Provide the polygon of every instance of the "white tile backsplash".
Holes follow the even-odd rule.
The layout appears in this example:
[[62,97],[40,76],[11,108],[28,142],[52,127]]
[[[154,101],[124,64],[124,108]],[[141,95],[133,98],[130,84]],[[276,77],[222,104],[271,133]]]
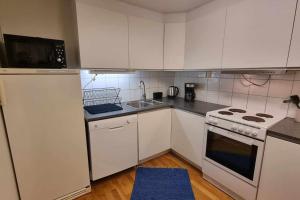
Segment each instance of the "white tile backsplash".
[[268,96],[272,97],[283,98],[288,98],[291,94],[293,85],[293,81],[281,80],[271,80],[270,82],[270,86]]
[[266,107],[267,97],[261,96],[256,96],[252,95],[250,96],[249,94],[248,98],[247,109],[250,110],[254,110],[256,112],[264,112]]
[[141,98],[141,93],[140,82],[142,79],[145,83],[146,92],[147,98],[152,98],[154,92],[162,92],[165,97],[167,94],[167,90],[169,86],[174,85],[174,80],[175,72],[146,72],[148,71],[131,73],[109,74],[98,74],[95,81],[90,82],[92,78],[94,75],[88,73],[88,70],[81,70],[81,84],[83,88],[86,84],[87,86],[86,89],[98,88],[115,87],[121,89],[120,96],[122,99],[122,101],[126,101],[137,100]]
[[[87,85],[93,76],[86,70],[81,70],[81,81],[82,87],[86,85],[86,88],[92,88],[117,87],[121,88],[120,96],[122,97],[122,101],[138,100],[141,96],[141,90],[139,86],[140,79],[144,81],[146,85],[146,93],[148,98],[152,98],[152,93],[160,91],[166,96],[168,87],[172,85],[179,87],[180,91],[179,96],[184,97],[184,83],[191,82],[197,83],[196,96],[197,100],[237,107],[237,108],[252,109],[259,112],[265,112],[276,115],[294,117],[297,109],[294,105],[283,103],[283,100],[287,99],[290,95],[295,94],[300,95],[300,71],[295,72],[284,75],[272,75],[270,80],[263,87],[252,85],[243,79],[243,75],[221,74],[218,72],[149,72],[145,71],[126,74],[127,73],[115,74],[98,74],[96,80]],[[267,75],[245,75],[248,79],[257,84],[263,84],[270,77]]]
[[221,78],[220,81],[220,91],[223,92],[232,92],[233,90],[234,79],[227,79]]
[[244,94],[234,93],[233,92],[232,101],[232,106],[237,108],[246,109],[247,107],[247,100],[248,96]]
[[234,81],[233,92],[243,94],[248,94],[249,90],[249,84],[247,83],[242,79],[235,79]]
[[207,90],[212,91],[218,91],[219,89],[219,84],[220,86],[219,79],[220,78],[208,78],[207,81]]
[[207,101],[213,103],[218,103],[218,99],[219,93],[216,91],[209,91],[208,89],[207,94]]
[[[276,115],[295,117],[296,109],[295,105],[283,103],[283,100],[287,99],[290,95],[295,94],[300,95],[300,71],[279,75],[272,75],[271,78],[267,75],[261,74],[249,75],[245,75],[246,78],[259,85],[263,84],[267,81],[266,85],[260,86],[251,85],[249,82],[245,81],[242,75],[211,73],[207,73],[207,76],[198,77],[197,82],[199,85],[196,90],[196,99],[203,101],[231,106],[254,110],[260,112],[265,112]],[[176,72],[174,84],[184,90],[184,82],[192,82],[192,75],[185,72]],[[181,96],[185,95],[182,91]],[[194,74],[198,74],[195,71]],[[202,72],[202,75],[206,73]]]
[[283,103],[284,98],[278,98],[268,97],[266,107],[266,112],[274,115],[281,116],[287,116],[289,104]]
[[261,85],[265,83],[267,84],[264,85],[259,87],[254,85],[251,85],[249,89],[249,95],[254,95],[265,96],[265,98],[268,94],[269,87],[270,85],[269,81],[266,83],[266,81],[267,80],[254,80],[256,84],[257,84]]
[[300,96],[300,81],[294,81],[293,85],[292,94],[294,95],[296,95]]
[[232,95],[234,94],[227,92],[219,92],[218,103],[219,104],[230,106],[232,105]]

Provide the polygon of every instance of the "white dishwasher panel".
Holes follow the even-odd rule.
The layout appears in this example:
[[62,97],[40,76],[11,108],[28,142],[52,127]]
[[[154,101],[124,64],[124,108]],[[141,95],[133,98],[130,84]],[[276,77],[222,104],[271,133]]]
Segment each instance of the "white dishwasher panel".
[[119,117],[115,118],[102,120],[89,123],[90,145],[91,174],[91,180],[96,180],[113,174],[129,168],[138,164],[138,149],[137,126],[137,115],[131,115],[129,116]]

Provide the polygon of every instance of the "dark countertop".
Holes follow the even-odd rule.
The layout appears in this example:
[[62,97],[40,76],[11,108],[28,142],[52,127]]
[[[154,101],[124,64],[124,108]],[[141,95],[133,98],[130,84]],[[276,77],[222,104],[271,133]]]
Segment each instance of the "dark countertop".
[[295,143],[300,144],[300,123],[295,121],[293,118],[285,118],[273,126],[267,131],[267,135],[270,136],[280,139]]
[[162,104],[158,105],[149,106],[144,108],[139,109],[135,108],[129,106],[125,103],[122,104],[123,110],[99,114],[90,114],[86,111],[84,111],[85,116],[85,120],[88,122],[93,121],[105,119],[135,114],[152,110],[160,109],[165,108],[174,108],[186,111],[204,116],[205,116],[207,112],[224,108],[229,106],[227,106],[199,101],[189,102],[185,102],[183,98],[178,97],[174,99],[164,98],[161,100]]

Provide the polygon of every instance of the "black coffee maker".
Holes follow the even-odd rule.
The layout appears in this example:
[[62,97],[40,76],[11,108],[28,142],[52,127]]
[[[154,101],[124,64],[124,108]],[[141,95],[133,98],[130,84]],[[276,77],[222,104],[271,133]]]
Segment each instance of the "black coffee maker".
[[193,101],[194,101],[195,97],[195,90],[196,84],[194,83],[185,83],[185,101],[190,101],[188,102]]

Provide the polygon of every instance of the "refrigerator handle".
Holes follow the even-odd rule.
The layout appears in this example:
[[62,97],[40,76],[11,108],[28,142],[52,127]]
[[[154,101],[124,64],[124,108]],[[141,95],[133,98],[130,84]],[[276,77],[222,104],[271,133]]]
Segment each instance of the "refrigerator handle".
[[5,91],[4,80],[0,80],[0,105],[2,106],[6,105],[6,100]]

